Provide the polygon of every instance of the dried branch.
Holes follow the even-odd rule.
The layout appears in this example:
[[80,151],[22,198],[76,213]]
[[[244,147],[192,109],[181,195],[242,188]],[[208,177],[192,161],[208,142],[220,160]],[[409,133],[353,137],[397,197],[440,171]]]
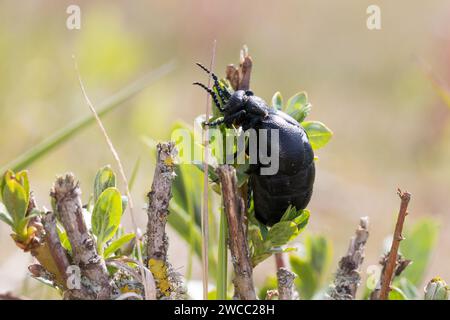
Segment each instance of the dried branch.
[[278,300],[279,296],[278,290],[274,289],[273,289],[266,291],[266,295],[264,300]]
[[240,77],[239,90],[249,90],[250,88],[250,80],[252,68],[252,60],[248,53],[248,49],[245,45],[241,52],[240,74]]
[[[122,179],[124,183],[126,194],[128,201],[128,209],[130,213],[132,223],[134,231],[137,236],[138,232],[138,229],[135,217],[133,212],[134,204],[129,185],[123,166],[118,153],[113,144],[98,114],[88,96],[79,72],[77,64],[74,56],[73,55],[74,62],[74,66],[77,73],[80,87],[86,102],[94,117],[99,127],[116,162]],[[151,287],[153,287],[153,280],[146,277],[147,273],[144,269],[143,259],[141,249],[140,241],[137,237],[136,240],[137,246],[136,246],[138,258],[140,263],[140,271],[143,279],[144,291],[146,300],[154,300],[155,293],[151,291]]]
[[[41,264],[37,264],[29,266],[29,270],[34,277],[38,278],[42,278],[48,281],[52,282],[60,288],[65,290],[66,284],[66,269],[65,262],[58,259],[58,254],[56,251],[56,242],[52,241],[48,236],[48,231],[44,229],[45,219],[46,218],[39,215],[31,217],[28,226],[29,228],[33,228],[35,231],[32,238],[26,246],[17,242],[15,243],[25,251],[29,251],[31,255]],[[30,215],[34,209],[38,209],[32,192],[30,192],[30,198],[27,210],[27,215]],[[57,236],[57,240],[59,244],[59,237]],[[68,262],[67,257],[66,260]]]
[[360,267],[364,259],[364,252],[366,243],[369,235],[368,226],[369,222],[368,217],[362,217],[360,221],[354,237],[352,237],[347,253],[339,262],[338,270],[337,270],[333,286],[329,288],[328,298],[334,300],[351,300],[355,299],[357,289],[360,284],[361,277],[360,274]]
[[237,181],[235,169],[231,166],[227,165],[222,165],[216,170],[221,182],[224,210],[227,217],[229,233],[229,246],[235,273],[235,277],[233,281],[235,288],[235,294],[242,300],[252,300],[256,299],[255,288],[254,290],[252,275],[252,268],[244,222],[245,212],[245,207],[243,199],[239,195],[237,185]]
[[279,270],[281,268],[286,268],[286,263],[285,258],[283,253],[276,253],[274,254],[275,260],[276,269]]
[[59,236],[57,232],[56,223],[56,217],[54,213],[48,212],[43,218],[42,220],[45,231],[45,241],[49,248],[49,250],[54,262],[55,276],[55,281],[61,285],[62,285],[62,288],[66,288],[66,284],[67,276],[66,272],[70,264],[68,257],[64,248],[62,247]]
[[231,64],[226,67],[226,78],[230,83],[233,90],[250,90],[250,81],[253,62],[252,64],[252,59],[248,53],[248,49],[245,45],[240,53],[240,63],[239,68]]
[[173,270],[167,259],[167,253],[169,244],[165,229],[169,212],[169,202],[172,195],[171,190],[172,182],[175,176],[174,169],[174,163],[177,153],[176,149],[173,142],[161,143],[157,145],[157,162],[153,179],[151,190],[148,194],[149,203],[147,212],[148,216],[147,233],[147,262],[155,280],[158,290],[158,297],[169,297],[172,293],[176,294],[182,294],[181,289],[181,280]]
[[[383,278],[386,271],[387,263],[389,259],[389,253],[386,253],[386,254],[382,256],[379,262],[379,263],[382,267],[381,275],[376,287],[375,288],[372,292],[370,296],[371,301],[372,300],[378,300],[379,298],[380,293],[381,289],[381,283],[383,282]],[[407,266],[411,264],[412,262],[411,260],[405,259],[400,255],[402,254],[398,254],[397,257],[396,265],[393,276],[391,282],[397,277],[401,275],[401,273],[405,270]]]
[[58,177],[51,191],[51,197],[54,199],[58,217],[67,233],[67,236],[71,244],[72,250],[73,261],[80,269],[82,275],[87,280],[84,284],[93,295],[94,299],[111,299],[112,287],[106,267],[105,261],[98,255],[94,241],[87,228],[82,214],[81,191],[77,182],[72,174],[67,174],[63,177]]
[[298,296],[295,290],[294,283],[296,276],[294,273],[285,268],[280,268],[277,272],[278,288],[278,292],[279,300],[297,300]]
[[401,200],[399,212],[392,242],[390,251],[389,252],[380,277],[379,286],[371,295],[371,299],[380,300],[387,300],[388,298],[391,283],[395,274],[403,271],[410,262],[406,259],[404,263],[398,263],[404,260],[398,260],[398,251],[400,243],[403,239],[402,232],[405,219],[408,214],[407,210],[409,202],[411,198],[411,194],[407,192],[403,192],[398,188],[398,194]]

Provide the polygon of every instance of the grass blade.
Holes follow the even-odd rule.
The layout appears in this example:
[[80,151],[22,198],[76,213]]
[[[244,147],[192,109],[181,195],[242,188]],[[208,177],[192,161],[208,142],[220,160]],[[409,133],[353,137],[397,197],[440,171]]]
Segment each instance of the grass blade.
[[[68,125],[42,141],[19,156],[10,162],[1,167],[0,174],[9,169],[16,171],[24,169],[37,160],[50,152],[58,146],[68,140],[83,129],[95,122],[95,115],[89,114],[83,118]],[[105,100],[98,107],[98,116],[101,117],[113,110],[162,77],[174,70],[175,66],[175,62],[171,61],[146,74],[141,78],[130,84]]]

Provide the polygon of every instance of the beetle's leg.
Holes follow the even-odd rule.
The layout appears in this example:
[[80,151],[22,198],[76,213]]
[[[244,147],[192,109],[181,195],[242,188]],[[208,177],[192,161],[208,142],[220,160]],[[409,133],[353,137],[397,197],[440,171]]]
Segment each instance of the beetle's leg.
[[259,122],[261,118],[258,116],[254,116],[250,119],[249,123],[246,124],[242,126],[243,131],[246,131],[251,128],[255,128],[253,127],[255,126],[257,122]]
[[225,122],[225,118],[220,118],[216,120],[211,122],[204,122],[203,124],[209,127],[215,127],[219,125],[220,125]]
[[203,84],[198,82],[196,82],[192,84],[195,85],[197,85],[201,87],[207,91],[211,96],[212,97],[214,102],[218,109],[222,112],[224,112],[224,110],[220,105],[220,103],[214,91],[213,91],[209,88]]
[[231,125],[234,121],[240,118],[245,116],[246,115],[246,111],[245,110],[241,110],[237,112],[230,115],[224,117],[224,120],[227,125]]
[[240,111],[230,115],[228,115],[222,118],[220,118],[212,122],[204,122],[204,124],[209,126],[212,127],[220,125],[220,124],[224,123],[228,126],[230,126],[233,124],[234,120],[238,119],[244,116],[245,116],[246,112],[245,110],[240,110]]
[[221,98],[222,102],[225,103],[225,100],[230,98],[231,95],[230,94],[227,90],[222,90],[217,76],[212,72],[200,63],[195,63],[206,72],[211,75],[214,81],[214,85],[216,88],[220,98]]

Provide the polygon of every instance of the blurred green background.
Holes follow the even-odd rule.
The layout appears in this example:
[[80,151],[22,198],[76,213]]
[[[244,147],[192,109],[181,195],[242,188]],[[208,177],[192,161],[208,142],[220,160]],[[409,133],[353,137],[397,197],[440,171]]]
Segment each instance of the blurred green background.
[[[327,235],[334,244],[333,271],[340,255],[344,253],[360,217],[366,215],[371,218],[371,231],[364,268],[378,262],[384,239],[392,230],[399,202],[396,192],[397,186],[413,193],[407,225],[425,216],[434,216],[439,222],[441,232],[428,269],[428,278],[437,274],[450,280],[450,216],[450,147],[449,109],[437,96],[423,70],[420,60],[426,61],[440,78],[450,85],[450,2],[443,0],[431,0],[426,2],[345,0],[339,1],[212,1],[22,1],[2,0],[0,4],[0,166],[5,164],[68,123],[89,114],[78,85],[72,58],[74,54],[94,105],[146,72],[172,59],[176,59],[177,67],[174,71],[103,119],[129,173],[137,159],[141,156],[141,166],[133,193],[137,208],[145,207],[145,195],[151,186],[153,167],[149,150],[140,138],[145,135],[157,140],[167,139],[173,122],[182,119],[192,124],[195,117],[204,111],[205,93],[190,85],[194,81],[206,81],[206,77],[193,63],[199,61],[209,64],[213,39],[217,40],[216,71],[223,75],[226,64],[239,62],[239,49],[246,43],[254,60],[252,87],[256,94],[269,101],[276,90],[286,98],[301,90],[306,90],[313,105],[312,119],[322,121],[335,132],[328,147],[318,152],[317,177],[314,196],[310,205],[312,215],[307,232]],[[48,194],[55,175],[70,171],[74,172],[84,186],[90,188],[97,169],[114,161],[97,126],[93,125],[28,168],[33,189],[40,205],[50,207]],[[10,239],[7,226],[0,223],[0,292],[16,289],[22,285],[31,258],[18,250]],[[170,232],[170,259],[178,271],[185,273],[188,250],[176,234]],[[370,32],[366,27],[366,9],[371,3],[381,6],[382,30]],[[81,30],[66,29],[67,8],[71,3],[81,6]],[[256,281],[260,284],[274,263],[271,259],[256,268]],[[137,220],[144,227],[146,216],[143,209]],[[194,278],[200,278],[199,268],[194,268]]]

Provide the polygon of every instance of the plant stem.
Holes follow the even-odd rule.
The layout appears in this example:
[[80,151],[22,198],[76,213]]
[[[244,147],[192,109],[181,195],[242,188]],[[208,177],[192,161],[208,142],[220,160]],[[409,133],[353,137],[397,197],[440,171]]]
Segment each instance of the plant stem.
[[148,216],[147,233],[147,261],[156,283],[159,297],[170,297],[172,293],[177,294],[179,286],[172,278],[176,277],[167,259],[168,241],[166,230],[166,225],[169,212],[169,203],[172,196],[171,188],[173,180],[175,176],[174,168],[177,151],[173,142],[157,144],[157,162],[153,179],[151,190],[148,194],[149,203],[147,211]]
[[398,248],[399,250],[400,243],[403,239],[402,232],[405,219],[408,214],[407,210],[408,206],[411,196],[411,194],[407,192],[403,192],[398,188],[398,194],[401,200],[399,212],[393,237],[391,248],[388,255],[386,263],[380,278],[381,287],[378,295],[375,295],[375,299],[383,300],[387,300],[389,293],[391,289],[390,287],[394,274],[397,264]]
[[242,300],[255,300],[256,296],[252,277],[253,271],[250,256],[246,231],[244,226],[245,212],[245,203],[239,195],[237,184],[236,171],[231,165],[220,165],[217,170],[221,184],[224,208],[228,223],[229,239],[229,244],[235,275],[233,282],[235,287],[235,295]]
[[355,299],[357,289],[360,284],[361,277],[360,274],[360,267],[363,262],[365,253],[365,247],[369,234],[368,228],[369,222],[368,217],[362,217],[360,221],[354,237],[352,237],[347,253],[339,262],[338,270],[337,270],[333,286],[331,286],[328,292],[329,299],[336,300],[351,300]]
[[73,261],[80,269],[82,273],[89,281],[89,290],[96,299],[111,299],[112,287],[106,267],[104,259],[98,255],[94,240],[90,234],[85,223],[82,212],[81,191],[78,184],[72,174],[67,174],[62,177],[58,177],[51,191],[51,196],[54,200],[58,216],[66,232],[72,248]]
[[278,268],[277,274],[278,288],[279,300],[295,300],[297,299],[297,295],[295,291],[294,285],[294,281],[296,277],[294,273],[283,267],[282,266],[279,270]]

